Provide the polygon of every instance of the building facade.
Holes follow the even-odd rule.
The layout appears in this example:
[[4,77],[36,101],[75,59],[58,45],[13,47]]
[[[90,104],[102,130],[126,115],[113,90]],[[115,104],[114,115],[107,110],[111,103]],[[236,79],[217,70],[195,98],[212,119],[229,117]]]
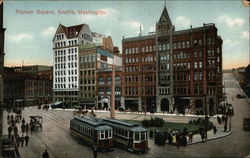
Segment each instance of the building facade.
[[[119,58],[121,61],[121,57],[117,54],[119,54],[119,50],[114,47],[112,41],[111,37],[102,37],[101,43],[87,45],[79,47],[79,59],[80,57],[79,66],[79,73],[80,71],[79,80],[79,96],[78,94],[79,105],[80,105],[86,108],[90,108],[94,106],[98,109],[104,109],[103,100],[105,100],[106,110],[110,106],[111,84],[111,79],[109,83],[108,96],[104,91],[104,87],[99,85],[99,83],[104,84],[104,80],[103,79],[105,75],[111,74],[111,70],[113,63],[114,58]],[[102,106],[98,105],[102,102]]]
[[53,101],[62,101],[69,106],[76,105],[78,101],[79,79],[79,46],[92,43],[92,33],[89,28],[88,24],[84,24],[73,26],[67,27],[60,24],[59,25],[53,39],[53,83]]
[[160,111],[174,112],[176,111],[180,112],[201,113],[208,112],[216,114],[217,106],[223,98],[222,83],[222,38],[218,36],[215,24],[205,24],[201,27],[184,30],[176,31],[168,14],[166,7],[164,7],[163,11],[156,25],[156,31],[154,34],[122,39],[123,55],[122,53],[124,74],[123,79],[123,92],[125,105],[127,109],[135,110]]
[[51,102],[52,90],[52,80],[49,76],[45,75],[40,75],[24,73],[16,72],[11,68],[5,68],[4,77],[4,102],[8,107],[23,106],[32,106],[40,104],[46,104]]

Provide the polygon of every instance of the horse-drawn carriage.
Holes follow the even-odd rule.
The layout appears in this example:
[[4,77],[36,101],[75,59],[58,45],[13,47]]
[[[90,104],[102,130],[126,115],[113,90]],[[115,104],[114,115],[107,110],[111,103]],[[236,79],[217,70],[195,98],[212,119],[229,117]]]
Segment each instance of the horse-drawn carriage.
[[43,118],[41,116],[35,115],[34,116],[30,116],[31,119],[30,124],[31,128],[35,129],[33,130],[36,131],[42,130],[42,128]]

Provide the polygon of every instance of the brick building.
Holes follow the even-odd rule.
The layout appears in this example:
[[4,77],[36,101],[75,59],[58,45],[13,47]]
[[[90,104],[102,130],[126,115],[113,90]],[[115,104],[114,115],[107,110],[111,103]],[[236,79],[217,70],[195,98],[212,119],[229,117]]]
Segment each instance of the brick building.
[[136,110],[142,110],[146,109],[149,111],[153,110],[173,112],[176,111],[182,112],[187,111],[192,113],[201,112],[216,112],[218,103],[223,100],[222,83],[222,41],[221,37],[217,35],[217,29],[215,24],[205,24],[201,27],[188,29],[184,30],[176,31],[168,14],[166,7],[164,7],[163,11],[156,25],[156,31],[154,34],[129,38],[123,38],[122,42],[123,54],[122,52],[124,74],[123,79],[123,87],[122,91],[124,96],[124,104],[127,109]]
[[5,68],[4,75],[4,102],[7,106],[11,107],[12,106],[31,106],[51,102],[52,90],[52,81],[50,77],[46,75],[40,75],[24,73],[19,72],[15,72],[13,68]]
[[[79,90],[78,101],[79,105],[83,106],[86,108],[90,108],[94,106],[99,109],[104,109],[103,102],[105,100],[105,105],[110,106],[111,85],[112,81],[111,76],[111,67],[114,58],[122,58],[118,55],[119,53],[118,48],[113,46],[113,43],[111,37],[100,37],[103,39],[98,41],[100,43],[86,45],[79,47],[79,59],[80,57],[79,66]],[[108,83],[103,81],[108,74]],[[120,87],[115,88],[118,90]],[[108,109],[108,107],[105,108]]]

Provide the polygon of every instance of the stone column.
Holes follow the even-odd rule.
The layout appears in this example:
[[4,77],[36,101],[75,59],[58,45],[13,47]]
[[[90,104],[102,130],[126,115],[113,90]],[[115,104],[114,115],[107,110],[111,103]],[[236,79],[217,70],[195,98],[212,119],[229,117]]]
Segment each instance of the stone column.
[[142,111],[142,101],[141,97],[138,97],[138,111]]
[[122,107],[125,111],[125,99],[122,95],[121,97],[121,109]]
[[156,98],[156,106],[157,110],[156,108],[157,112],[161,112],[161,99],[158,95]]
[[196,111],[195,106],[195,99],[191,98],[190,100],[191,112],[193,114],[195,114]]
[[174,106],[174,98],[172,96],[169,100],[169,114],[171,111],[174,112],[174,108],[173,110]]

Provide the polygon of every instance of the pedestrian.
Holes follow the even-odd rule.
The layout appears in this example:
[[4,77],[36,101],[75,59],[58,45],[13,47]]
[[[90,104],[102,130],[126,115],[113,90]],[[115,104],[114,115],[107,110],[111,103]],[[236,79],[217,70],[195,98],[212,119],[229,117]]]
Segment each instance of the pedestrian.
[[21,139],[21,145],[23,148],[24,140],[24,135],[22,134],[20,141]]
[[22,123],[23,124],[25,125],[25,120],[23,116]]
[[227,130],[227,125],[225,123],[224,128],[224,132],[228,131]]
[[22,133],[24,133],[26,128],[25,124],[22,124],[21,127]]
[[97,158],[97,147],[95,147],[94,146],[93,151],[94,158]]
[[189,143],[192,143],[193,135],[194,134],[190,131],[188,135],[189,139]]
[[16,141],[18,148],[20,145],[20,136],[18,134],[16,137]]
[[10,125],[8,128],[8,132],[9,138],[11,135],[12,131],[12,127]]
[[213,130],[214,136],[216,134],[217,130],[216,126],[213,126]]
[[8,113],[7,120],[8,126],[10,123],[10,115]]
[[42,153],[42,158],[49,158],[49,153],[48,153],[46,148],[43,154]]
[[27,122],[25,127],[26,129],[26,133],[29,133],[29,124]]
[[18,129],[16,125],[15,124],[14,131],[14,132],[15,137],[18,133]]
[[27,133],[25,137],[25,143],[27,147],[28,145],[29,137]]
[[30,129],[32,135],[34,131],[34,124],[31,124]]
[[180,133],[177,133],[176,136],[176,142],[177,148],[179,148],[181,141]]

